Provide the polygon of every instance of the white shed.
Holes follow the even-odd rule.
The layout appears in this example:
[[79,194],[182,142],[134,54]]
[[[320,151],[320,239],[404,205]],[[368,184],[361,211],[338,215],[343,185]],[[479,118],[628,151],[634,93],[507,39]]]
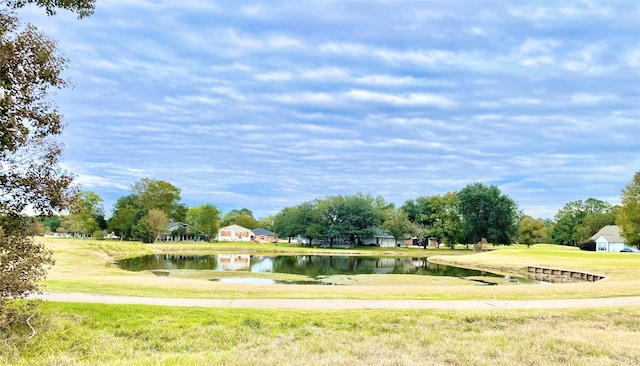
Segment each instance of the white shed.
[[625,241],[620,234],[620,228],[616,225],[606,225],[589,239],[596,242],[596,252],[619,252],[627,246]]

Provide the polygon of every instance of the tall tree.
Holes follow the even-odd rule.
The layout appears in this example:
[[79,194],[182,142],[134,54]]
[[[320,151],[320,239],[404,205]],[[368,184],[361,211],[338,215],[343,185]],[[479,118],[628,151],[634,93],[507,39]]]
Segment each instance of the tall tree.
[[187,213],[186,218],[186,222],[197,230],[204,232],[208,237],[209,241],[213,240],[216,236],[220,225],[220,218],[221,212],[215,205],[209,204],[201,204],[201,205],[190,208]]
[[92,14],[94,0],[61,1],[49,0],[0,0],[0,249],[0,316],[0,328],[14,320],[3,315],[5,299],[20,298],[39,290],[38,281],[45,277],[47,267],[53,264],[51,253],[28,236],[27,223],[23,216],[28,205],[40,215],[48,215],[67,207],[73,194],[72,176],[61,169],[58,162],[62,148],[53,138],[62,132],[63,123],[55,105],[49,101],[49,90],[67,87],[67,82],[59,76],[66,66],[66,59],[58,54],[55,43],[30,25],[23,29],[13,10],[28,3],[35,3],[46,8],[49,13],[55,13],[55,8],[64,8],[76,12],[82,16]]
[[275,215],[273,222],[272,229],[280,238],[288,238],[290,243],[292,237],[300,234],[300,233],[296,225],[297,211],[297,207],[284,207],[279,213]]
[[460,191],[458,195],[460,202],[460,212],[464,220],[463,235],[463,239],[468,243],[475,243],[484,238],[493,243],[500,244],[512,244],[516,238],[517,232],[517,205],[512,199],[501,193],[499,189],[495,186],[488,187],[481,183],[474,183],[467,186]]
[[357,245],[359,238],[375,236],[376,229],[380,227],[382,219],[378,210],[366,198],[357,195],[345,196],[337,195],[339,196],[331,196],[322,201],[320,206],[321,218],[327,234],[331,240],[331,247],[334,239],[340,236],[347,236],[350,245]]
[[121,240],[128,240],[131,236],[134,228],[137,222],[136,216],[138,212],[134,206],[128,203],[125,207],[120,208],[116,211],[115,211],[108,224],[108,229],[113,232],[120,236]]
[[634,176],[631,182],[624,187],[621,192],[621,200],[622,206],[619,210],[616,220],[621,229],[621,234],[625,239],[629,245],[633,245],[640,248],[640,171],[637,171]]
[[181,222],[185,221],[188,208],[183,204],[179,202],[181,198],[180,195],[181,190],[170,183],[165,181],[147,178],[143,178],[133,184],[131,189],[133,195],[138,201],[141,206],[148,211],[154,208],[159,209],[166,213],[170,220]]

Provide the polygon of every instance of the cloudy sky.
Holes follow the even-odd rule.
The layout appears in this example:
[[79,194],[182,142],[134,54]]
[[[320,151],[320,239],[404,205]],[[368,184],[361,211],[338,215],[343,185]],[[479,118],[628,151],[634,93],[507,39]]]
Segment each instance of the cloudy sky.
[[82,188],[102,195],[107,213],[117,198],[128,194],[132,183],[144,177],[168,181],[181,189],[184,204],[213,203],[224,211],[247,206],[260,218],[304,201],[336,194],[372,193],[400,205],[407,199],[459,190],[473,181],[495,186],[515,200],[527,215],[550,218],[568,201],[592,197],[619,204],[620,190],[640,167],[640,2],[566,2],[284,1],[270,2],[228,1],[98,1],[94,16],[81,20],[66,12],[48,18],[40,8],[22,9],[19,14],[55,39],[70,63],[65,75],[76,87],[56,93],[55,99],[68,125],[61,139],[65,143],[64,167],[77,175]]

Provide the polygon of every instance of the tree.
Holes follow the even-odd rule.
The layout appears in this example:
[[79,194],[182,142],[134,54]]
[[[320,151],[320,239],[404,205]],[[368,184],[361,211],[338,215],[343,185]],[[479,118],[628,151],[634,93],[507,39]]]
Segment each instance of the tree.
[[515,240],[517,233],[517,206],[515,202],[507,196],[502,194],[496,186],[490,186],[488,187],[481,183],[473,183],[462,189],[458,194],[460,209],[464,222],[463,231],[463,240],[468,243],[476,243],[484,238],[490,242],[498,244],[511,244]]
[[221,224],[223,227],[228,226],[234,224],[244,227],[248,229],[253,229],[258,227],[258,221],[254,217],[252,211],[246,208],[239,209],[234,209],[227,213],[222,219]]
[[217,235],[219,227],[221,213],[215,205],[209,204],[201,204],[201,205],[190,208],[187,213],[185,221],[195,229],[203,232],[207,235],[209,240],[213,240]]
[[545,226],[543,220],[537,220],[529,216],[525,216],[520,219],[518,230],[518,239],[521,244],[526,244],[528,248],[531,244],[539,243],[545,234]]
[[290,243],[292,237],[294,237],[300,233],[296,225],[297,211],[296,207],[284,207],[279,213],[275,215],[273,222],[272,229],[280,238],[288,238]]
[[183,204],[180,203],[180,189],[165,181],[147,178],[143,178],[133,184],[131,188],[134,198],[140,206],[146,210],[150,210],[155,208],[164,211],[170,219],[177,222],[181,222],[185,221],[188,208]]
[[393,236],[397,244],[399,240],[403,239],[406,234],[411,232],[412,228],[412,224],[407,214],[404,210],[400,209],[387,210],[386,215],[382,228]]
[[77,222],[81,232],[85,235],[90,235],[99,230],[104,229],[99,224],[104,221],[104,211],[102,203],[103,201],[99,195],[91,191],[82,191],[76,195],[71,211],[70,219]]
[[167,214],[162,210],[157,208],[153,208],[149,210],[148,214],[143,217],[137,225],[139,233],[142,238],[143,242],[148,243],[153,243],[156,239],[159,236],[166,230],[169,223],[169,218]]
[[108,224],[108,229],[112,231],[121,237],[121,240],[128,239],[132,235],[134,226],[137,222],[136,218],[137,210],[130,203],[125,206],[115,211]]
[[552,232],[552,238],[554,242],[563,245],[575,245],[587,239],[598,231],[603,226],[609,224],[613,224],[615,208],[606,202],[591,197],[584,201],[580,200],[568,202],[558,212],[555,216],[556,222]]
[[46,270],[53,262],[52,253],[29,237],[24,216],[25,209],[29,206],[39,215],[47,216],[67,207],[74,192],[72,176],[61,169],[58,163],[62,148],[53,138],[61,133],[63,128],[61,117],[54,104],[49,101],[49,91],[53,88],[64,88],[68,84],[59,76],[66,66],[66,59],[57,53],[55,42],[46,37],[31,25],[21,30],[19,19],[12,10],[31,2],[43,7],[52,15],[56,8],[68,9],[82,16],[91,15],[95,0],[4,0],[0,5],[7,7],[0,11],[0,328],[17,320],[4,313],[5,300],[9,298],[22,298],[39,290],[37,283],[46,276]]
[[621,200],[622,206],[619,210],[616,220],[617,224],[620,226],[621,234],[628,244],[640,248],[640,171],[637,171],[634,176],[631,182],[622,189],[621,194]]
[[380,212],[376,210],[370,201],[363,197],[358,195],[348,196],[343,196],[340,195],[328,197],[320,203],[320,213],[322,222],[331,241],[329,246],[332,246],[334,239],[340,236],[347,236],[349,245],[357,245],[358,238],[375,236],[376,230],[381,224]]

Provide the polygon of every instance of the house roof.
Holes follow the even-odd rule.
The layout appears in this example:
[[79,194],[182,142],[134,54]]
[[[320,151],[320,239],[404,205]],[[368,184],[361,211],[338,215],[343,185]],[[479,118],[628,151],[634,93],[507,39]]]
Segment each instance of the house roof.
[[601,229],[588,240],[594,241],[602,236],[610,243],[624,243],[625,239],[621,236],[620,232],[620,228],[616,225],[607,225]]
[[380,228],[376,228],[376,237],[386,237],[391,238],[394,237],[390,234],[386,232]]
[[225,230],[244,231],[252,231],[248,229],[243,227],[236,224],[231,224],[233,225],[226,226],[219,229],[219,231]]
[[173,232],[173,231],[182,227],[186,229],[188,233],[196,233],[204,235],[206,235],[205,233],[200,230],[195,229],[190,225],[186,223],[180,222],[170,222],[167,227],[166,232]]
[[252,230],[255,235],[276,236],[274,235],[277,235],[273,232],[269,230],[262,228],[257,228]]

